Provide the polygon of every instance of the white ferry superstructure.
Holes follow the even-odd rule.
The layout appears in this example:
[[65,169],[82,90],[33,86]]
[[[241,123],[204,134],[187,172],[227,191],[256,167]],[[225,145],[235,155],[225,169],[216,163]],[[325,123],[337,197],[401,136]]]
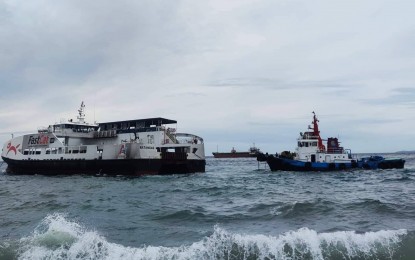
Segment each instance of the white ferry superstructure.
[[137,175],[205,172],[205,164],[206,164],[203,139],[197,135],[182,133],[176,133],[176,128],[166,126],[178,123],[177,121],[158,117],[152,118],[90,124],[85,122],[84,103],[82,102],[76,122],[72,120],[51,125],[47,128],[38,130],[38,133],[28,134],[13,138],[4,144],[1,156],[8,166],[6,173],[23,174],[76,174]]

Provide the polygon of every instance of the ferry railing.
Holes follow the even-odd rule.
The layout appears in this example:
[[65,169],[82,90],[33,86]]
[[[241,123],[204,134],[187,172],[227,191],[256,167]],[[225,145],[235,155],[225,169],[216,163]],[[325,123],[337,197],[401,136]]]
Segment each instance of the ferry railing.
[[115,130],[106,130],[102,131],[94,131],[93,135],[95,139],[96,138],[109,138],[116,137],[117,135],[117,131]]
[[46,127],[38,127],[38,133],[42,134],[46,134],[51,132],[51,129]]
[[[169,131],[164,132],[166,133],[167,137],[171,138],[169,139],[173,141],[173,143],[178,143],[178,141],[173,133]],[[167,140],[165,140],[166,143],[170,143],[169,142],[168,138]]]
[[182,133],[178,133],[175,135],[178,142],[178,143],[185,144],[203,144],[204,142],[203,138],[202,138],[198,136],[193,134]]

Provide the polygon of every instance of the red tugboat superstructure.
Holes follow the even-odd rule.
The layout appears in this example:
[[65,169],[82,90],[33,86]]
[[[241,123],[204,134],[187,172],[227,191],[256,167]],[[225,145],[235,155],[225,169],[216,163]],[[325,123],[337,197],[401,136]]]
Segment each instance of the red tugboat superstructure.
[[312,131],[313,129],[313,135],[318,137],[318,147],[319,151],[324,152],[325,150],[325,146],[323,145],[323,141],[320,135],[319,127],[318,126],[318,122],[319,122],[313,110],[313,126]]
[[319,121],[314,111],[312,125],[308,127],[308,131],[301,133],[297,141],[297,147],[294,154],[287,151],[274,155],[258,154],[257,161],[266,161],[272,171],[280,170],[297,171],[327,171],[342,170],[356,168],[375,169],[380,168],[384,169],[391,168],[403,168],[405,161],[401,159],[385,159],[379,156],[372,156],[358,160],[357,156],[352,154],[350,149],[345,149],[341,147],[338,138],[333,137],[327,138],[327,147],[323,144],[323,140],[320,135],[319,125]]
[[1,156],[8,166],[6,172],[16,174],[95,174],[118,175],[134,175],[184,173],[205,172],[205,163],[204,142],[202,138],[196,135],[183,133],[176,133],[175,128],[166,127],[168,125],[177,124],[177,121],[158,117],[152,118],[107,122],[96,124],[85,123],[84,103],[82,102],[76,122],[72,119],[51,125],[47,128],[39,129],[37,133],[29,134],[13,138],[5,143]]

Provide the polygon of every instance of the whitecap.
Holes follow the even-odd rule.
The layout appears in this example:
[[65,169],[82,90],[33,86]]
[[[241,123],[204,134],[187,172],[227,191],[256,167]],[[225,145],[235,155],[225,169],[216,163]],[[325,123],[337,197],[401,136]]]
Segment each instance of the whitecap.
[[64,215],[54,214],[46,217],[30,236],[20,240],[19,259],[134,259],[262,259],[310,259],[367,258],[371,259],[386,258],[393,258],[402,239],[407,233],[405,229],[395,230],[384,230],[359,234],[354,231],[342,231],[326,233],[319,233],[311,229],[303,228],[274,236],[269,236],[258,234],[240,234],[230,232],[216,225],[213,234],[189,245],[184,245],[177,247],[169,247],[145,245],[138,247],[127,247],[119,244],[108,242],[106,238],[95,231],[89,231],[76,222],[67,220]]

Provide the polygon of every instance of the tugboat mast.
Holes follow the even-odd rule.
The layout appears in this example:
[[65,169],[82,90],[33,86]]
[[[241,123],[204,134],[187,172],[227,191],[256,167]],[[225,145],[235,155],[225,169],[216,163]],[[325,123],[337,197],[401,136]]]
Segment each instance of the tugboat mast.
[[313,112],[313,123],[312,121],[313,126],[312,128],[310,127],[313,131],[313,136],[318,138],[318,147],[319,151],[320,151],[324,152],[326,149],[324,145],[323,146],[323,141],[320,135],[320,130],[319,132],[318,124],[319,120],[318,120],[314,111]]

